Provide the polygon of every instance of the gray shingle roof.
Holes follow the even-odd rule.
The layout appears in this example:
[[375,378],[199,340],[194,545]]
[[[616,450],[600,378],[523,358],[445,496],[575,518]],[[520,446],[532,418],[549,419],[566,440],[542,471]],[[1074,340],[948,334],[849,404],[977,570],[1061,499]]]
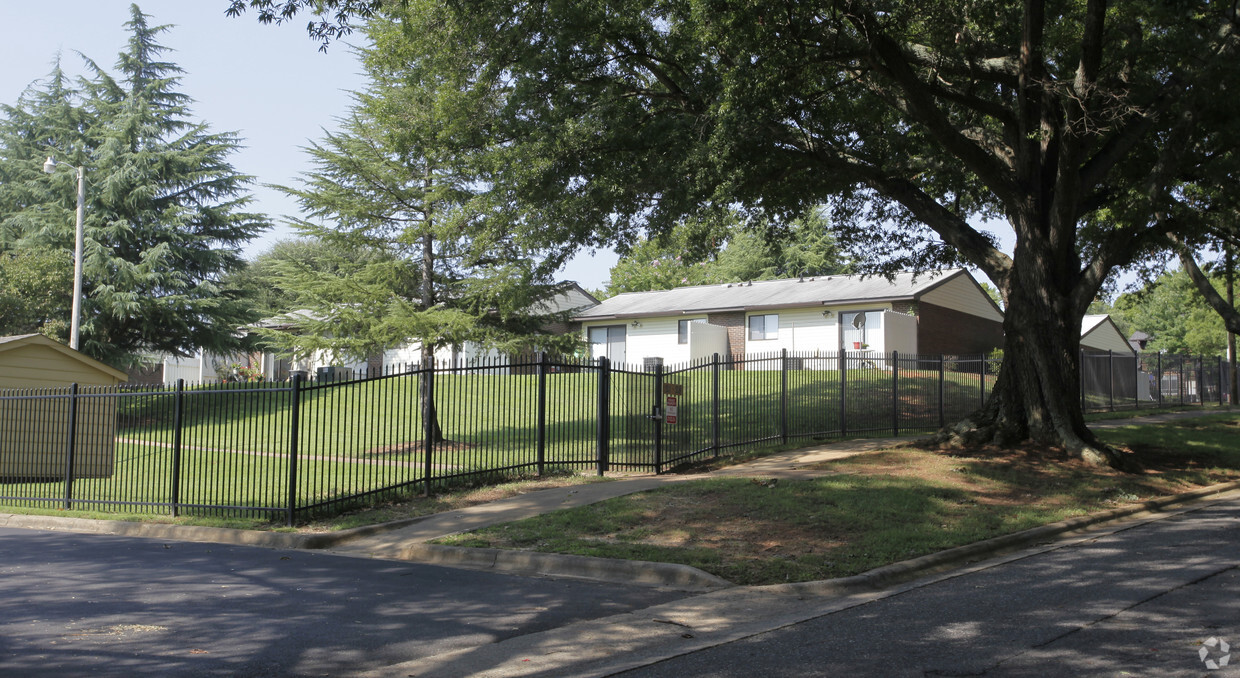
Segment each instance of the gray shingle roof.
[[963,268],[917,274],[899,273],[891,281],[879,276],[823,276],[811,278],[708,285],[647,292],[624,293],[608,299],[577,314],[575,320],[587,320],[643,316],[676,315],[695,313],[786,308],[874,301],[913,300],[957,275],[969,275]]

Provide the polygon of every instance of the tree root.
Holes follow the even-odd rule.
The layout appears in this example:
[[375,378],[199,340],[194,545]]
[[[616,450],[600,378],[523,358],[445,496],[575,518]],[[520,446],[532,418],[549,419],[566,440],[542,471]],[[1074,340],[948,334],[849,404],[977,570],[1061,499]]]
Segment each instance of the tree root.
[[[1001,447],[1010,447],[1029,440],[1028,436],[1016,432],[1013,427],[1006,427],[996,423],[979,424],[972,419],[965,419],[947,427],[928,439],[929,443],[943,449],[974,449],[990,445]],[[1092,466],[1112,468],[1127,473],[1139,473],[1142,469],[1132,458],[1105,444],[1093,443],[1078,438],[1061,444],[1072,455]]]

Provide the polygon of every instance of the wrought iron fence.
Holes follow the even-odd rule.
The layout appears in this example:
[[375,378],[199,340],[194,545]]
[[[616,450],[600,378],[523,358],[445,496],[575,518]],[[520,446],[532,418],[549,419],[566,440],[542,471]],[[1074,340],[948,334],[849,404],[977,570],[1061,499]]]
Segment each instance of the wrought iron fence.
[[[0,392],[0,504],[96,511],[264,517],[292,524],[303,518],[462,481],[475,482],[560,469],[664,471],[738,446],[934,430],[979,408],[993,386],[998,362],[981,356],[925,356],[848,352],[718,356],[679,366],[633,366],[541,356],[370,374],[331,372],[312,382],[298,376],[281,383],[92,387]],[[1162,357],[1153,371],[1112,358],[1105,364],[1083,360],[1083,396],[1091,408],[1205,402],[1227,389],[1219,385],[1223,372],[1204,363]],[[1123,389],[1147,382],[1158,387],[1146,400]],[[1098,391],[1099,375],[1106,375],[1107,389]]]
[[1227,404],[1231,387],[1224,359],[1155,353],[1138,355],[1113,353],[1081,352],[1080,363],[1082,407],[1087,411],[1110,411],[1172,405],[1200,405],[1208,403]]

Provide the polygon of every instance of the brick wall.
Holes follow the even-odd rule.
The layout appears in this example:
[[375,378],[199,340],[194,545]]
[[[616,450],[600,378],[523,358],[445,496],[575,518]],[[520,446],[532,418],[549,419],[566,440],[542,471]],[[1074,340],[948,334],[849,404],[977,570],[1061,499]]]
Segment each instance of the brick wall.
[[735,312],[713,313],[708,314],[707,320],[709,324],[726,327],[728,340],[727,353],[731,355],[743,355],[745,351],[745,339],[746,335],[745,314],[742,310]]
[[1003,332],[1002,323],[936,305],[921,302],[918,306],[918,353],[923,354],[984,354],[1003,346]]

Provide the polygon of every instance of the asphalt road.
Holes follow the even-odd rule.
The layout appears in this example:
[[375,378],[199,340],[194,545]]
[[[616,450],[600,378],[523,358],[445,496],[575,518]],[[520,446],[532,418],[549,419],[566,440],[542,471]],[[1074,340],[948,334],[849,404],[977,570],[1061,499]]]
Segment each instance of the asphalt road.
[[[1231,501],[952,577],[741,640],[687,654],[620,674],[629,678],[833,676],[1065,676],[1207,676],[1217,678],[1240,676],[1240,501]],[[1230,665],[1211,670],[1200,657],[1201,649],[1216,665],[1222,662],[1221,643],[1204,644],[1213,637],[1233,646]]]
[[688,594],[638,587],[522,577],[413,564],[352,558],[319,553],[0,528],[0,677],[79,676],[309,676],[342,675],[514,637],[673,600]]

